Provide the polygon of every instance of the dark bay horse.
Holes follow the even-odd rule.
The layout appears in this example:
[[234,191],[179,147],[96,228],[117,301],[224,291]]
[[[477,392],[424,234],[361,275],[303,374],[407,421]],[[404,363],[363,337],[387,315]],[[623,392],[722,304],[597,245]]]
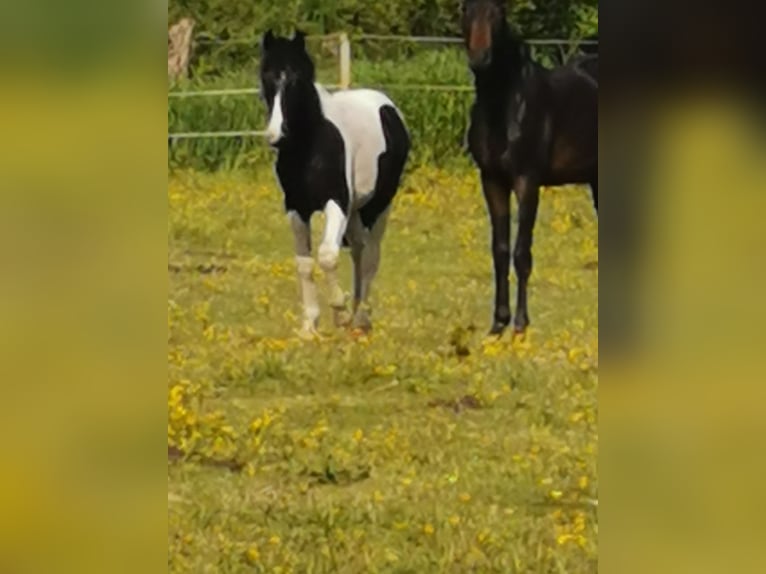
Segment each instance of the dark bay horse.
[[[512,320],[509,299],[509,265],[512,257],[518,283],[514,331],[522,334],[530,323],[527,307],[527,285],[531,273],[533,232],[537,215],[540,186],[555,186],[569,184],[590,184],[596,212],[598,204],[598,55],[588,55],[576,58],[566,65],[548,69],[532,61],[529,46],[514,34],[506,20],[505,2],[501,0],[462,0],[462,27],[470,67],[474,75],[476,96],[471,113],[467,141],[470,154],[479,168],[492,228],[492,249],[495,279],[494,317],[490,334],[501,335]],[[516,193],[519,207],[518,235],[512,254],[510,246],[510,190]]]

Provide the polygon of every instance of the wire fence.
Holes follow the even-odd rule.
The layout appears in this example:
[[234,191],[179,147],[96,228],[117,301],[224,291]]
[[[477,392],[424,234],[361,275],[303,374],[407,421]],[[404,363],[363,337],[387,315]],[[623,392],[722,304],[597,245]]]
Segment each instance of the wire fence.
[[[352,87],[364,87],[400,92],[468,93],[474,90],[462,50],[463,39],[455,37],[427,37],[361,34],[357,35],[335,34],[308,37],[309,49],[317,64],[317,80],[330,90]],[[193,50],[206,51],[208,59],[231,50],[243,51],[239,59],[249,63],[241,66],[249,69],[250,75],[242,73],[230,81],[240,85],[218,87],[180,86],[168,91],[169,103],[195,100],[214,101],[209,104],[194,105],[192,112],[198,116],[204,115],[216,106],[233,107],[246,105],[234,103],[230,100],[253,100],[261,93],[253,76],[252,61],[259,46],[260,38],[238,38],[226,39],[198,36],[193,41]],[[228,126],[233,129],[214,131],[203,129],[178,129],[178,125],[172,125],[168,135],[169,141],[186,140],[259,138],[266,133],[249,123],[256,119],[256,114],[250,114],[251,119],[246,126]],[[536,59],[553,63],[566,61],[584,46],[597,46],[597,42],[589,40],[535,39],[527,41]],[[215,65],[200,57],[200,68],[215,69]]]

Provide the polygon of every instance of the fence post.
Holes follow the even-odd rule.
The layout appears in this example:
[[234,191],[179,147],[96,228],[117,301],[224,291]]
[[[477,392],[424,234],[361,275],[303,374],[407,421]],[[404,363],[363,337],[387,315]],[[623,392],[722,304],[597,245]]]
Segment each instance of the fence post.
[[349,38],[346,33],[340,33],[340,40],[339,54],[340,58],[340,85],[342,89],[346,89],[350,87],[351,81],[351,46]]

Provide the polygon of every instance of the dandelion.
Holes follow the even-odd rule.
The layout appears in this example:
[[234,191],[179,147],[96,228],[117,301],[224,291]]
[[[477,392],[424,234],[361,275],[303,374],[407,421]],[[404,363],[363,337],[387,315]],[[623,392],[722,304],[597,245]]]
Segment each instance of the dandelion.
[[425,535],[429,536],[433,535],[434,532],[434,528],[432,524],[428,523],[426,523],[423,527],[423,531]]
[[449,517],[448,521],[450,525],[454,527],[460,524],[460,517],[456,515],[453,515]]
[[274,535],[270,537],[269,542],[272,546],[276,546],[280,544],[281,540],[279,536],[275,535]]
[[571,534],[567,533],[562,533],[564,534],[559,534],[556,539],[557,543],[557,544],[562,545],[566,544],[568,542],[574,538],[575,537]]
[[252,563],[257,563],[260,558],[260,552],[256,546],[251,546],[247,551],[247,556],[248,560]]
[[459,495],[459,500],[464,503],[468,503],[471,499],[471,495],[468,493],[464,492]]
[[563,496],[563,492],[559,490],[551,490],[549,494],[552,499],[554,500],[558,500]]
[[578,485],[581,490],[586,490],[588,486],[589,482],[589,480],[587,476],[581,476],[578,481]]

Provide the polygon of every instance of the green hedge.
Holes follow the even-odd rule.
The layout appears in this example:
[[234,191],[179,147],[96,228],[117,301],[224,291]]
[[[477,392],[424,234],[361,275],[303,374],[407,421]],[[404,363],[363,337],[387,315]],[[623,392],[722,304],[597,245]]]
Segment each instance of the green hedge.
[[[248,64],[257,54],[257,40],[268,27],[283,33],[290,33],[297,25],[312,35],[330,34],[343,31],[352,34],[385,34],[427,36],[460,36],[460,0],[312,0],[168,0],[169,22],[175,22],[184,17],[192,17],[196,23],[195,36],[198,40],[193,61],[195,71],[204,74],[236,70]],[[509,0],[509,20],[526,38],[582,38],[598,32],[598,0]],[[220,40],[243,39],[247,41],[221,45]]]
[[[402,111],[413,138],[413,149],[410,165],[415,166],[425,163],[446,164],[465,157],[463,145],[469,109],[474,94],[470,89],[472,79],[460,45],[443,46],[367,41],[354,43],[352,74],[352,85],[379,88],[389,95]],[[169,98],[168,119],[170,132],[232,131],[263,129],[266,122],[264,105],[258,95],[245,95],[198,98]],[[249,137],[232,139],[177,140],[169,151],[170,166],[211,170],[223,167],[243,167],[272,159],[271,152],[261,139]],[[174,90],[205,90],[227,88],[258,87],[256,60],[236,73],[223,74],[216,77],[195,78],[178,85]],[[338,82],[338,56],[318,39],[310,39],[310,49],[317,64],[319,81],[329,86]],[[450,90],[455,86],[462,86],[468,90]],[[546,54],[540,54],[539,59],[546,60]]]
[[[169,18],[172,23],[185,15],[193,17],[197,23],[190,79],[172,87],[173,91],[258,87],[259,37],[269,26],[282,33],[290,33],[296,25],[315,35],[344,31],[355,34],[458,36],[459,0],[282,0],[278,2],[259,0],[169,0]],[[352,85],[381,88],[400,106],[414,140],[410,167],[426,163],[446,164],[465,157],[463,144],[472,92],[439,90],[439,86],[470,86],[472,80],[461,45],[420,44],[413,42],[352,39]],[[266,121],[264,105],[257,95],[237,95],[220,97],[168,98],[169,132],[263,130]],[[517,0],[511,11],[511,18],[527,37],[581,38],[597,31],[597,0]],[[273,160],[273,155],[261,138],[169,140],[169,166],[211,170],[223,167],[242,167]],[[339,83],[337,39],[313,36],[308,39],[320,83],[331,85]],[[536,49],[536,58],[546,64],[558,48],[545,47]],[[416,89],[427,84],[432,89]]]

